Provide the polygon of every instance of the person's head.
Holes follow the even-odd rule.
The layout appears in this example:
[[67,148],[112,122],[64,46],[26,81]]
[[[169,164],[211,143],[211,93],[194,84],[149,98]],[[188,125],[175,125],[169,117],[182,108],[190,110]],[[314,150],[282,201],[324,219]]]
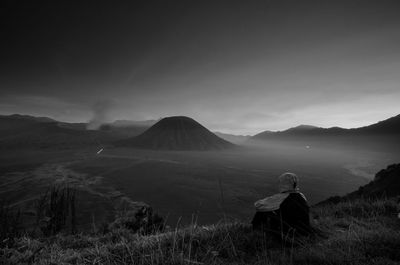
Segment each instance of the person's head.
[[298,177],[293,173],[288,173],[288,172],[279,176],[279,191],[282,192],[287,192],[296,191],[299,189],[298,186]]

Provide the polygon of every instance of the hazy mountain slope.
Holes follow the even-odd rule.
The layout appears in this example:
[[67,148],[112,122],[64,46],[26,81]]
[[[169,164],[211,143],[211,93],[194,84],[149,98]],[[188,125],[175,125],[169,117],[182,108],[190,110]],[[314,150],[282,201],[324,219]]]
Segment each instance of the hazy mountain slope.
[[395,134],[400,136],[400,115],[398,115],[382,121],[381,121],[371,125],[349,130],[353,132],[373,134]]
[[223,139],[229,142],[236,144],[241,144],[247,141],[250,137],[251,136],[245,135],[237,135],[224,133],[218,132],[214,132],[214,134]]
[[295,127],[282,131],[275,132],[267,131],[262,132],[253,136],[252,139],[265,139],[274,137],[277,138],[281,137],[308,136],[327,136],[344,135],[348,136],[365,134],[382,135],[392,134],[400,136],[400,115],[379,122],[368,126],[358,128],[350,129],[346,129],[338,127],[325,128],[317,127],[309,125],[302,125]]
[[123,120],[117,120],[113,122],[108,124],[109,125],[115,127],[130,127],[132,126],[145,127],[149,128],[150,127],[159,121],[160,120],[145,120],[141,121]]
[[10,115],[0,115],[0,119],[3,118],[9,118],[14,120],[29,121],[42,122],[44,123],[49,122],[56,122],[56,120],[46,117],[38,117],[29,115],[17,114],[14,114]]
[[356,199],[367,198],[373,198],[389,197],[400,196],[400,164],[394,164],[390,165],[385,169],[380,170],[375,176],[374,180],[365,185],[360,187],[358,190],[341,197],[337,196],[332,197],[319,203],[321,205],[329,203],[337,203]]
[[400,152],[400,115],[388,119],[368,126],[351,129],[346,129],[338,127],[327,128],[323,128],[311,126],[304,126],[304,125],[277,132],[265,131],[255,135],[249,139],[249,142],[254,144],[266,142],[276,142],[311,146],[348,148],[376,150],[388,152]]
[[114,141],[118,138],[106,132],[100,131],[93,131],[83,130],[82,125],[76,124],[61,123],[56,121],[44,118],[37,118],[29,116],[12,115],[10,116],[0,116],[0,149],[12,149],[16,148],[20,149],[29,148],[72,148],[97,145]]
[[363,186],[358,190],[354,192],[349,194],[350,197],[373,197],[386,196],[391,197],[400,195],[400,164],[389,165],[386,169],[383,169],[376,174],[374,180],[367,184]]
[[[142,133],[157,121],[148,120],[150,121],[132,121],[118,120],[110,123],[105,123],[101,125],[97,130],[102,131],[113,136],[114,137],[120,139],[132,137],[136,136]],[[71,129],[76,130],[84,130],[84,131],[88,130],[88,123],[74,123],[58,122],[59,127]]]
[[348,134],[349,130],[342,128],[338,127],[324,128],[308,125],[301,125],[296,127],[295,127],[282,131],[272,132],[274,131],[265,131],[257,134],[250,138],[253,140],[259,140],[280,139],[303,139],[308,137],[339,136],[343,136]]
[[108,123],[110,124],[105,124],[100,126],[99,130],[102,131],[109,133],[121,139],[123,139],[137,136],[144,132],[151,127],[145,123],[141,124],[141,123],[134,124],[134,123],[123,125],[120,124],[116,125],[113,123]]
[[29,129],[29,128],[38,124],[42,124],[56,122],[52,120],[47,118],[38,118],[30,116],[25,115],[21,115],[15,114],[16,115],[3,116],[5,115],[0,115],[0,137],[8,136],[9,135],[19,133]]
[[229,148],[234,146],[233,144],[218,137],[196,121],[190,118],[182,116],[175,116],[162,119],[142,134],[139,136],[117,142],[118,146],[134,147],[147,149],[162,150],[215,150]]

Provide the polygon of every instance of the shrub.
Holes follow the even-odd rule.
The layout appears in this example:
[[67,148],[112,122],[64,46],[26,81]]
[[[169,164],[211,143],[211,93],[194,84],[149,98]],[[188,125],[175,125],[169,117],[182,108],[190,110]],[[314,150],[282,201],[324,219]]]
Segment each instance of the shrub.
[[61,186],[55,186],[39,197],[37,201],[36,207],[37,219],[37,224],[41,231],[45,236],[54,235],[61,231],[63,229],[69,226],[71,234],[76,232],[76,223],[75,200],[75,191],[69,187]]
[[12,245],[14,238],[20,236],[22,232],[21,219],[21,215],[19,210],[12,209],[10,205],[4,201],[0,201],[0,247],[8,246]]
[[114,230],[123,228],[124,229],[128,229],[135,233],[138,233],[142,235],[146,235],[162,231],[164,230],[164,222],[163,218],[158,215],[157,213],[153,213],[152,208],[144,206],[139,209],[135,210],[129,210],[120,212],[118,217],[109,225],[109,230]]

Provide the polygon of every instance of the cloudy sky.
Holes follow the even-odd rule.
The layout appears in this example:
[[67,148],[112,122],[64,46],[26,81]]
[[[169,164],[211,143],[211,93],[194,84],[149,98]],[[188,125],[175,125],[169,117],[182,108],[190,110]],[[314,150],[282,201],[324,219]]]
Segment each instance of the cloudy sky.
[[0,8],[1,33],[0,54],[0,114],[20,113],[52,117],[64,121],[88,121],[99,108],[106,113],[105,120],[124,119],[137,120],[152,119],[174,115],[185,115],[194,118],[212,130],[241,134],[252,134],[265,130],[278,130],[302,124],[310,124],[326,127],[332,126],[355,127],[367,125],[400,113],[400,1],[337,0],[293,1],[194,1],[126,1],[126,5],[119,1],[53,1],[5,1]]

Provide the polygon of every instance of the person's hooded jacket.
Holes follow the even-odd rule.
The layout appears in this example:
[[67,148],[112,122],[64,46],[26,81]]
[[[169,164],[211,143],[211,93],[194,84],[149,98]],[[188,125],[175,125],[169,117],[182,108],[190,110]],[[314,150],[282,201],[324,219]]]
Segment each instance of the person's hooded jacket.
[[309,230],[309,207],[305,196],[299,191],[298,182],[298,177],[292,173],[283,173],[279,178],[279,189],[280,193],[262,199],[255,202],[255,206],[257,213],[253,221],[253,226],[265,222],[270,222],[268,225],[270,229],[286,232],[290,229],[294,229],[301,233],[307,233]]

